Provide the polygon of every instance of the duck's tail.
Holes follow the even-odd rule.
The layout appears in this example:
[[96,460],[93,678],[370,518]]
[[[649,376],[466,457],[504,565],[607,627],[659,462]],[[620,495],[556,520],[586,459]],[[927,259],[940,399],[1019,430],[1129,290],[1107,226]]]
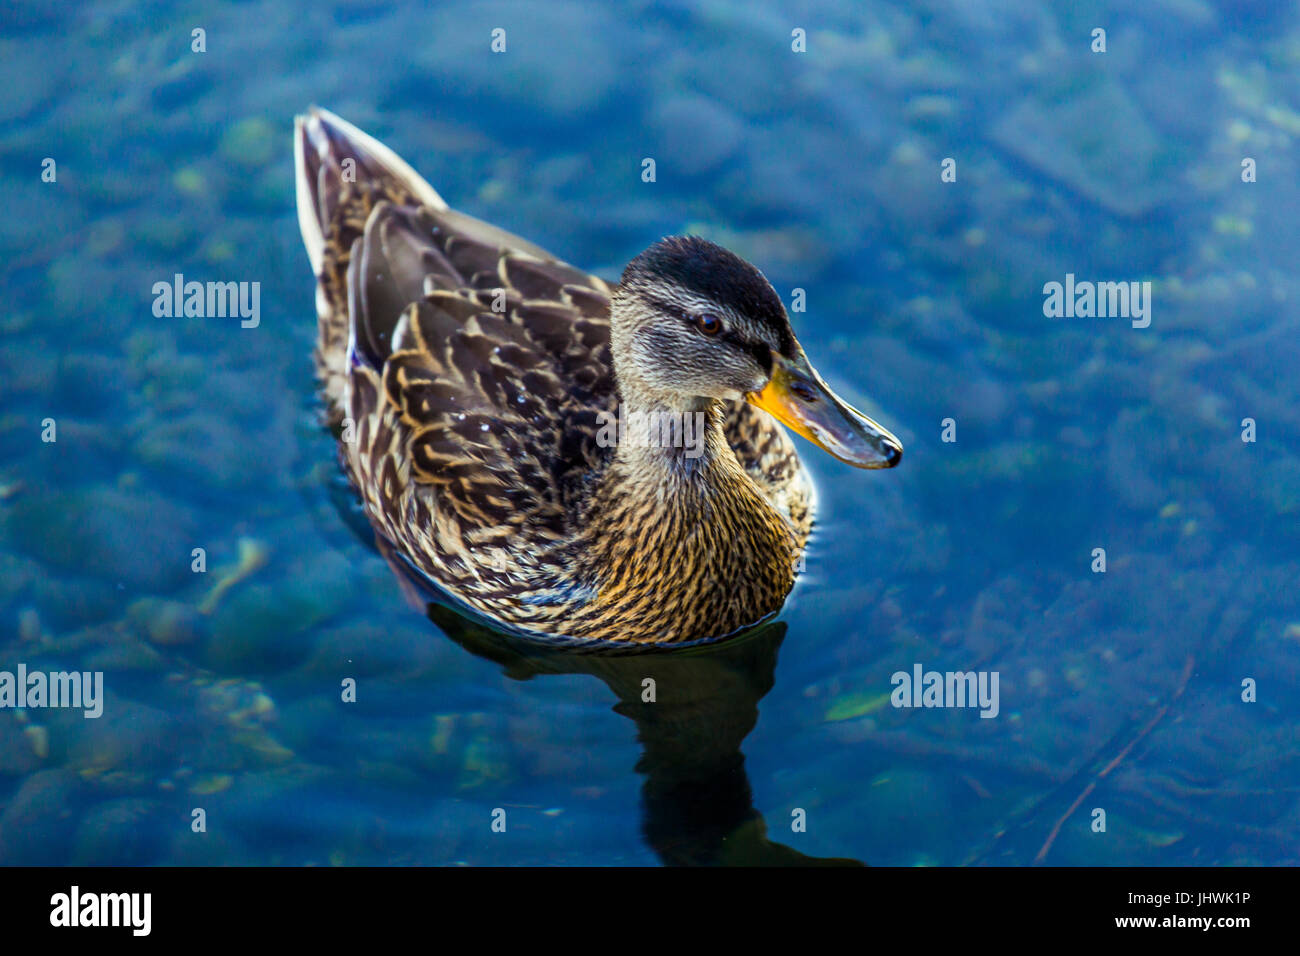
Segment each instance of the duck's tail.
[[295,155],[297,206],[300,229],[314,272],[320,276],[325,256],[325,247],[330,225],[338,214],[340,194],[344,183],[372,184],[390,195],[408,195],[421,204],[436,210],[446,210],[447,205],[434,189],[391,149],[329,111],[312,106],[306,114],[295,118]]
[[355,307],[360,291],[351,262],[356,244],[361,240],[371,211],[385,200],[446,211],[447,205],[431,186],[389,148],[329,111],[313,107],[295,120],[295,156],[297,211],[302,237],[317,283],[318,338],[315,356],[318,374],[333,423],[344,417],[350,349],[355,335],[353,315],[365,311]]

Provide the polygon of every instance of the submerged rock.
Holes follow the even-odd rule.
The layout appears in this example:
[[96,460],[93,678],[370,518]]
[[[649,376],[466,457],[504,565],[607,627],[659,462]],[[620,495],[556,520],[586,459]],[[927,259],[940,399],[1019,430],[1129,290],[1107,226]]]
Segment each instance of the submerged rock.
[[54,567],[137,588],[165,593],[190,577],[190,549],[195,545],[192,514],[153,491],[139,489],[128,492],[107,485],[72,491],[41,491],[20,497],[5,517],[3,530],[8,539]]
[[204,620],[196,608],[189,604],[146,596],[134,602],[127,608],[127,615],[132,624],[154,644],[165,646],[189,644],[196,640],[204,630]]
[[[64,725],[65,735],[70,738],[67,744],[67,765],[93,774],[119,769],[136,772],[169,767],[172,756],[187,743],[183,722],[173,713],[126,699],[106,689],[102,716],[92,720],[77,719],[74,726]],[[113,674],[106,674],[106,682],[113,682]]]
[[992,138],[997,145],[1044,176],[1058,182],[1116,214],[1130,218],[1143,215],[1171,197],[1178,170],[1176,152],[1160,140],[1132,98],[1114,80],[1099,80],[1051,99],[1034,95],[1023,100],[994,126]]
[[41,761],[27,731],[19,722],[8,715],[0,715],[0,779],[6,775],[25,775],[33,771],[40,765]]
[[[611,37],[619,35],[620,26],[598,7],[563,1],[540,5],[507,5],[491,1],[433,11],[426,22],[428,35],[442,38],[439,43],[414,45],[412,52],[413,64],[425,76],[399,83],[393,94],[396,101],[425,91],[447,107],[459,102],[500,101],[502,110],[482,110],[476,117],[481,124],[506,119],[512,129],[527,121],[588,123],[592,114],[616,95],[628,75],[616,57]],[[504,29],[505,52],[492,53],[490,30],[497,27]],[[483,23],[483,30],[465,31],[466,22]],[[563,57],[556,57],[556,37],[562,37]]]
[[164,843],[164,809],[155,802],[136,797],[108,801],[94,806],[86,813],[77,829],[73,857],[76,866],[144,866],[153,862]]
[[37,772],[28,778],[9,802],[0,819],[0,865],[57,865],[67,863],[73,837],[73,819],[82,785],[77,775],[66,769],[51,769]]
[[654,153],[661,158],[665,175],[675,171],[687,176],[698,176],[714,170],[726,162],[740,147],[745,137],[745,127],[734,113],[714,100],[702,96],[690,95],[669,100],[655,111],[650,124],[657,134],[660,153]]

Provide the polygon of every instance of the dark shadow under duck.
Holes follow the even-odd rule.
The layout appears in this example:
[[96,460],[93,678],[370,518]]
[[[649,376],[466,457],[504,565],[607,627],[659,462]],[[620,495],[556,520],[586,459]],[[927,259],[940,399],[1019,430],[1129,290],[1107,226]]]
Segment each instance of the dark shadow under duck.
[[588,674],[603,681],[618,698],[613,710],[635,723],[643,753],[635,768],[642,777],[642,833],[648,845],[667,866],[862,866],[856,859],[811,856],[769,838],[765,821],[755,806],[741,745],[757,723],[759,702],[773,686],[778,651],[787,630],[784,621],[767,622],[736,635],[733,640],[689,648],[673,647],[638,653],[636,648],[547,645],[509,635],[452,606],[380,538],[377,545],[397,574],[408,599],[456,643],[474,655],[498,663],[509,678],[524,681],[549,675]]
[[787,596],[814,517],[814,488],[779,420],[842,460],[863,468],[893,467],[903,451],[894,436],[836,396],[814,370],[795,338],[780,299],[758,269],[724,249],[695,236],[662,239],[631,262],[616,288],[555,258],[527,241],[453,210],[391,150],[328,112],[315,110],[298,120],[295,143],[299,221],[318,284],[317,367],[344,465],[375,529],[415,569],[463,604],[501,626],[550,639],[639,645],[707,640],[738,632],[778,611]]

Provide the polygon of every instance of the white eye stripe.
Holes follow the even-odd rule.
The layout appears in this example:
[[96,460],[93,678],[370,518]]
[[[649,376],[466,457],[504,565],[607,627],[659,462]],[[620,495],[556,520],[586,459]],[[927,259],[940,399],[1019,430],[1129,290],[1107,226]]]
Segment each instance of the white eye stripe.
[[668,287],[667,298],[676,304],[677,308],[690,315],[703,314],[712,314],[718,317],[730,325],[735,325],[739,318],[726,306],[701,296],[695,292],[678,285],[674,284]]
[[701,296],[694,292],[676,284],[670,284],[654,291],[642,290],[639,295],[659,312],[675,316],[698,330],[697,319],[700,315],[713,315],[722,321],[722,328],[717,335],[734,334],[748,341],[763,344],[773,349],[779,349],[778,345],[764,328],[737,314],[729,307]]

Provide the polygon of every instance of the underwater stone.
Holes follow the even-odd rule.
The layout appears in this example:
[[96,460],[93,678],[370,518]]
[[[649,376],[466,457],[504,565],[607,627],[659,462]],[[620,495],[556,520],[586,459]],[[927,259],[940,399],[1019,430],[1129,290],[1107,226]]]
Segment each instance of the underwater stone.
[[238,589],[225,598],[214,615],[213,632],[205,653],[206,665],[222,672],[277,671],[292,667],[301,662],[311,650],[311,641],[307,633],[316,625],[336,613],[346,599],[346,594],[327,587],[316,590],[302,587],[302,582],[283,582],[275,587],[256,585]]
[[134,671],[152,672],[161,670],[167,662],[152,646],[133,636],[119,635],[116,640],[87,655],[82,663],[86,669],[111,673]]
[[[412,51],[415,66],[427,75],[414,81],[400,83],[393,92],[399,96],[436,96],[436,101],[448,105],[482,98],[510,105],[499,110],[483,109],[478,115],[478,125],[507,117],[512,129],[533,117],[548,125],[567,122],[589,123],[591,114],[619,93],[628,74],[614,58],[611,38],[619,36],[619,26],[597,7],[561,1],[540,5],[510,5],[488,2],[435,10],[424,24],[428,35],[443,38],[438,44],[416,44]],[[466,21],[507,25],[507,51],[499,55],[488,52],[489,34],[464,31]],[[557,57],[555,45],[544,38],[563,36],[564,57]]]
[[89,809],[77,829],[73,859],[76,866],[142,866],[152,863],[163,843],[164,822],[169,815],[162,807],[151,801],[136,797],[105,801]]
[[212,88],[214,81],[211,71],[198,68],[188,58],[179,60],[162,73],[160,82],[153,90],[151,96],[154,107],[161,113],[173,112],[193,103]]
[[1285,456],[1267,466],[1263,474],[1263,498],[1278,516],[1293,516],[1300,512],[1300,459],[1293,456]]
[[239,121],[227,129],[221,138],[220,153],[225,159],[245,167],[256,168],[268,164],[275,156],[279,132],[263,117],[250,117]]
[[1055,180],[1112,212],[1125,217],[1138,217],[1170,198],[1170,181],[1177,170],[1174,160],[1129,94],[1113,80],[1094,81],[1053,101],[1033,97],[1025,99],[994,126],[992,137],[996,144],[1049,179]]
[[662,168],[667,171],[677,171],[687,176],[703,175],[719,167],[738,151],[745,139],[745,127],[734,113],[714,100],[693,95],[677,97],[665,103],[654,112],[651,123],[658,136],[659,147],[662,151]]
[[9,542],[19,543],[42,561],[57,568],[136,588],[165,592],[190,577],[189,554],[195,540],[193,514],[153,491],[140,488],[128,492],[105,485],[59,493],[43,491],[20,497],[4,521],[4,533]]
[[247,487],[264,475],[263,457],[245,454],[244,449],[248,443],[258,441],[257,437],[248,435],[247,430],[234,424],[211,418],[202,413],[195,413],[173,421],[162,423],[143,434],[137,446],[137,453],[142,461],[154,467],[210,488],[233,489]]
[[[64,729],[71,738],[68,742],[67,766],[82,770],[100,770],[123,769],[142,772],[151,769],[169,768],[172,755],[186,742],[181,731],[182,727],[176,716],[160,709],[123,698],[106,688],[104,692],[103,712],[101,717],[91,720],[77,719],[75,725]],[[111,684],[114,676],[106,673],[106,684]]]
[[[0,85],[4,90],[4,96],[0,96],[0,122],[10,123],[48,105],[64,87],[64,70],[44,56],[37,45],[7,38],[0,40]],[[6,20],[10,5],[6,2]]]
[[0,776],[9,775],[27,775],[41,764],[26,733],[26,729],[8,714],[0,714]]
[[128,619],[154,644],[166,646],[187,644],[195,641],[204,629],[204,620],[192,605],[153,597],[146,597],[133,602],[127,609]]
[[32,586],[33,601],[40,613],[46,637],[52,632],[58,635],[57,640],[61,640],[66,632],[102,622],[116,615],[121,604],[122,593],[113,582],[81,575],[52,575],[47,570]]
[[66,863],[73,836],[71,821],[83,786],[77,775],[66,769],[52,769],[37,772],[28,778],[9,802],[0,820],[0,863],[7,865],[57,865]]

